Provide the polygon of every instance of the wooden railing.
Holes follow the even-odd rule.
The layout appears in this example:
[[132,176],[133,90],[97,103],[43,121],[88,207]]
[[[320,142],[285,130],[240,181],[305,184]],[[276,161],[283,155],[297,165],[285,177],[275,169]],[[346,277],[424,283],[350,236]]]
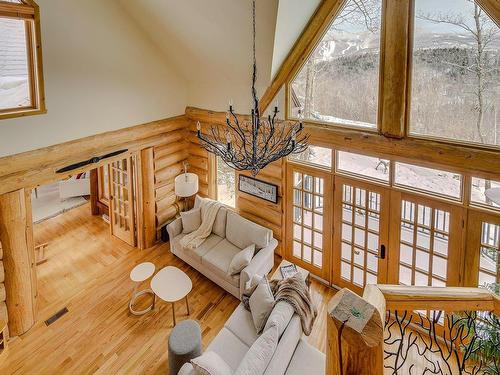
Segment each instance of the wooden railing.
[[[417,310],[436,310],[448,313],[470,311],[492,312],[500,318],[500,298],[487,290],[478,288],[452,287],[424,287],[389,285],[367,285],[362,298],[348,289],[343,289],[334,296],[328,305],[327,332],[327,374],[344,375],[364,374],[369,375],[384,375],[384,329],[386,321],[387,311],[410,312]],[[386,369],[385,373],[395,373]],[[415,333],[414,337],[423,337]]]

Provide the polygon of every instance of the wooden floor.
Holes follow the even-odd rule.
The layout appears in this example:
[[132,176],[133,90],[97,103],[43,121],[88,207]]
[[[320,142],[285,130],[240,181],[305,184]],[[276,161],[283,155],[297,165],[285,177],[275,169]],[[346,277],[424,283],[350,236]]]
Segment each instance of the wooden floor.
[[[142,251],[133,248],[109,236],[109,227],[100,217],[91,217],[89,205],[84,205],[35,226],[35,241],[39,243],[48,242],[47,255],[48,261],[38,266],[38,304],[37,323],[29,332],[10,341],[7,355],[0,361],[0,374],[167,374],[167,340],[172,324],[171,306],[160,302],[154,311],[139,318],[128,314],[128,304],[133,285],[129,278],[129,272],[137,263],[150,260],[159,269],[167,265],[173,265],[185,271],[193,281],[193,290],[189,295],[191,319],[197,319],[201,323],[203,346],[206,347],[222,327],[237,305],[239,301],[169,252],[168,245],[164,244]],[[324,353],[326,346],[326,304],[334,294],[333,290],[313,280],[312,285],[313,299],[320,313],[308,341]],[[70,311],[48,327],[43,321],[65,306]],[[175,305],[178,322],[187,318],[184,304],[180,303]]]

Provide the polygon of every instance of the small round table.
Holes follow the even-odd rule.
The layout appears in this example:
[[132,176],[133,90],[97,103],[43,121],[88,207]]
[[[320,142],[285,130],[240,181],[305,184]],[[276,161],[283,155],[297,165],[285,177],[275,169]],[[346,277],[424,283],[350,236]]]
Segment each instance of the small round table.
[[[140,283],[148,279],[154,274],[155,270],[155,265],[150,262],[141,263],[134,267],[130,273],[130,279],[136,283],[133,291],[131,299],[129,303],[129,310],[132,314],[137,316],[142,315],[150,311],[154,308],[154,292],[150,289],[146,289],[139,291],[138,290]],[[142,310],[134,310],[133,305],[138,297],[145,294],[150,294],[153,296],[153,300],[150,306]]]
[[187,311],[187,315],[190,315],[188,299],[188,295],[192,288],[192,283],[189,277],[184,272],[177,268],[172,266],[167,266],[159,271],[151,280],[151,288],[156,296],[158,296],[161,300],[172,303],[173,325],[174,327],[176,325],[175,306],[175,302],[185,298]]

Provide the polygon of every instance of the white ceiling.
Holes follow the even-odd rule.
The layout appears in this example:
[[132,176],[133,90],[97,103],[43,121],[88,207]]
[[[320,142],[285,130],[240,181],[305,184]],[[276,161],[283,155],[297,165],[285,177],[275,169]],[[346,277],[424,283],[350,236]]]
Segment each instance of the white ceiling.
[[[188,99],[189,105],[215,110],[221,110],[226,108],[228,100],[232,99],[239,112],[244,113],[250,108],[251,58],[252,27],[251,20],[251,0],[117,0],[129,14],[149,36],[188,83]],[[303,29],[320,0],[257,0],[257,31],[258,91],[261,96],[271,81],[271,70],[276,70]]]

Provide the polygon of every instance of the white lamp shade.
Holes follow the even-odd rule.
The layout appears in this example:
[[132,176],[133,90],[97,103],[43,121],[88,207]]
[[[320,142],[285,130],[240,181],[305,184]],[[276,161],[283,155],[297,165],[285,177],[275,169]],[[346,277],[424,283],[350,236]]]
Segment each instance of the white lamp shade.
[[175,178],[174,182],[175,188],[175,194],[180,197],[189,197],[196,194],[198,191],[198,176],[193,173],[183,173]]

